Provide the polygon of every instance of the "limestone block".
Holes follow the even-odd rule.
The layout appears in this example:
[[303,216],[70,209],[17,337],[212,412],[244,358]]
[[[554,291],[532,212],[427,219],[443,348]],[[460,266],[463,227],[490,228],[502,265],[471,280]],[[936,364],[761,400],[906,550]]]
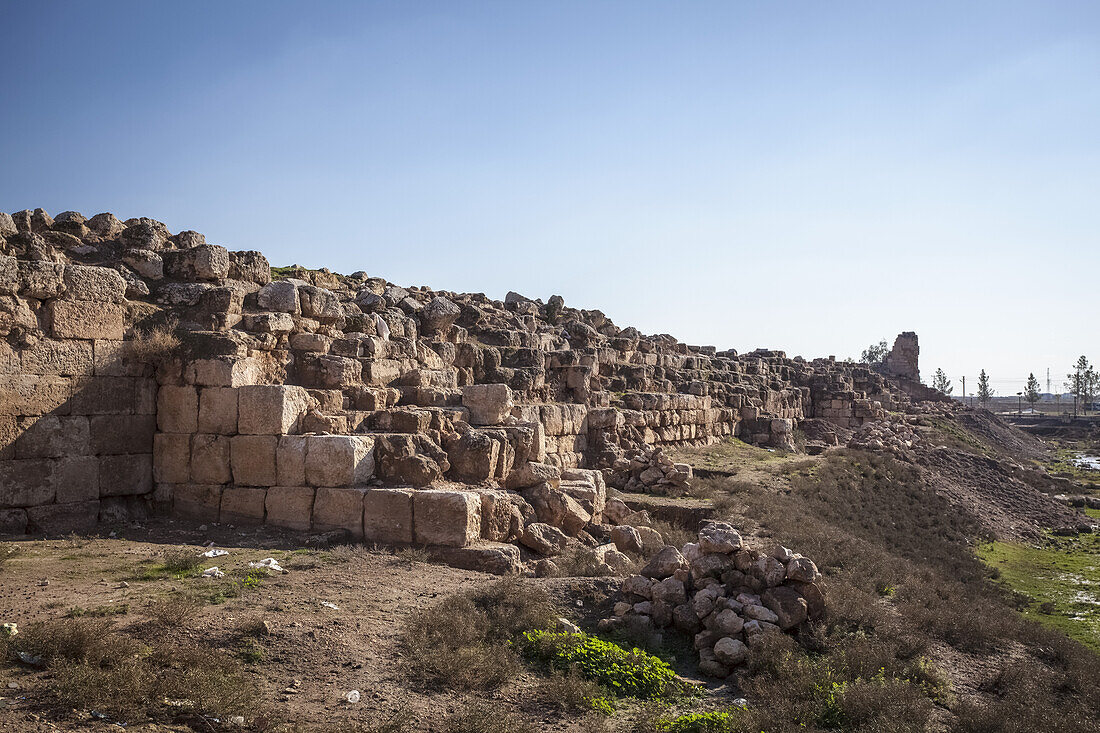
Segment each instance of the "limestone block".
[[55,458],[70,455],[76,456],[88,454],[90,445],[89,426],[87,417],[77,417],[45,415],[38,417],[29,417],[20,419],[18,425],[21,433],[15,443],[15,458]]
[[52,461],[48,459],[26,459],[16,460],[0,461],[0,487],[4,487],[0,494],[0,508],[28,507],[53,502],[56,491],[52,479]]
[[64,290],[63,299],[70,300],[121,303],[125,301],[126,282],[117,270],[105,267],[93,267],[71,264],[65,266],[63,276]]
[[6,536],[21,535],[26,533],[28,520],[25,509],[4,509],[0,511],[0,536]]
[[365,492],[363,500],[363,536],[365,541],[395,544],[407,544],[413,542],[413,494],[419,492],[397,489],[370,489]]
[[315,490],[311,487],[283,487],[279,486],[267,489],[265,505],[266,509],[266,523],[273,525],[301,531],[305,531],[310,529]]
[[266,489],[262,488],[229,487],[222,489],[219,521],[223,523],[238,524],[263,524],[265,516]]
[[132,455],[121,455],[101,456],[99,460],[99,479],[100,497],[145,494],[153,492],[152,456],[148,454],[134,454]]
[[67,458],[53,461],[51,479],[55,489],[55,501],[59,503],[71,503],[96,500],[100,499],[98,461],[94,456]]
[[306,481],[305,476],[306,436],[279,436],[276,456],[277,482],[280,486],[294,486],[305,485]]
[[326,322],[336,320],[343,316],[343,311],[338,298],[333,292],[324,288],[307,285],[298,288],[301,312],[304,316]]
[[511,389],[505,384],[485,384],[483,385],[470,385],[462,388],[462,404],[470,411],[470,423],[476,425],[500,425],[510,413],[513,406]]
[[188,365],[186,380],[196,385],[207,387],[238,387],[257,384],[261,380],[262,370],[257,359],[250,357],[238,357],[222,356],[212,358],[195,360]]
[[174,486],[172,497],[172,511],[175,517],[203,521],[216,522],[219,518],[221,498],[223,487],[219,485],[209,485],[188,483]]
[[243,434],[260,435],[280,435],[294,433],[299,429],[301,417],[308,409],[311,402],[307,391],[302,387],[290,385],[254,385],[240,387],[238,402],[238,431]]
[[[0,296],[6,295],[10,296],[20,293],[21,283],[17,259],[9,256],[0,255]],[[0,219],[6,214],[0,213]]]
[[28,523],[30,532],[51,535],[65,534],[76,531],[85,531],[94,529],[98,521],[100,501],[96,500],[72,503],[46,505],[27,509]]
[[90,453],[97,455],[114,455],[130,453],[151,453],[153,449],[153,442],[156,429],[156,419],[154,415],[96,415],[89,418],[90,424]]
[[273,486],[277,485],[276,454],[278,438],[272,435],[238,435],[231,438],[231,455],[232,477],[235,484],[246,486]]
[[363,484],[374,475],[374,440],[368,436],[354,435],[309,435],[306,442],[305,474],[307,483],[313,486],[336,487],[349,487]]
[[301,305],[297,287],[292,282],[285,281],[275,281],[261,287],[257,294],[257,303],[260,309],[295,314],[301,314]]
[[363,538],[364,506],[365,489],[321,487],[317,489],[314,504],[312,522],[313,530],[321,532],[337,529],[346,529],[355,540]]
[[209,484],[229,484],[233,479],[231,468],[231,440],[228,436],[200,433],[192,436],[191,449],[191,480],[198,483]]
[[69,404],[71,397],[71,380],[66,377],[23,375],[0,376],[0,415],[21,415],[30,416],[48,414],[63,415],[69,413]]
[[159,431],[170,433],[195,433],[198,429],[198,393],[194,387],[187,385],[180,386],[164,385],[159,388],[157,403],[157,418]]
[[54,338],[69,339],[108,339],[121,340],[125,334],[125,315],[123,307],[117,304],[86,300],[52,300],[45,307],[46,322]]
[[43,339],[22,353],[22,371],[27,374],[48,375],[84,376],[94,374],[94,362],[91,343],[80,341],[60,341]]
[[238,399],[238,392],[235,388],[223,387],[203,387],[199,393],[198,422],[198,432],[222,435],[233,435],[237,433]]
[[216,281],[228,277],[230,265],[229,252],[222,246],[202,244],[185,249],[165,251],[162,255],[164,262],[164,271],[168,277],[188,282],[207,281]]
[[452,546],[467,546],[479,538],[481,530],[480,498],[477,494],[469,492],[442,490],[419,490],[413,494],[414,541],[421,544]]
[[480,483],[488,480],[496,474],[500,452],[501,442],[480,431],[471,430],[464,434],[445,437],[444,445],[450,465],[449,475],[456,480],[468,483]]
[[364,383],[376,386],[386,386],[400,377],[402,371],[400,362],[389,359],[374,359],[370,360],[364,359],[362,377]]
[[191,435],[176,433],[159,433],[154,436],[153,447],[153,470],[156,481],[163,483],[186,483],[190,481],[190,449]]
[[74,378],[72,382],[72,396],[70,409],[73,414],[89,415],[108,414],[133,415],[137,410],[137,395],[135,379],[127,377],[102,377],[90,376]]
[[19,260],[17,264],[20,278],[20,289],[18,293],[26,297],[42,300],[57,297],[64,289],[63,275],[65,266],[59,263],[42,261]]

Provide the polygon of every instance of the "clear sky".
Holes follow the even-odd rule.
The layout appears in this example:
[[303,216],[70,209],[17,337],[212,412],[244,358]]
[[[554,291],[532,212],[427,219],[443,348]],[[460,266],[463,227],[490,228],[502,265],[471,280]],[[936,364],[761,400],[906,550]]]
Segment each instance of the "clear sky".
[[768,347],[806,356],[855,356],[870,342],[910,329],[920,333],[924,377],[941,365],[954,380],[987,368],[1000,394],[1017,392],[1029,371],[1060,379],[1080,352],[1100,362],[1100,2],[980,2],[845,1],[603,2],[163,2],[1,2],[0,209],[43,208],[159,218],[173,230],[194,229],[231,249],[261,249],[273,263],[367,272],[402,284],[545,298],[558,292],[570,305],[601,309],[620,325],[740,350]]

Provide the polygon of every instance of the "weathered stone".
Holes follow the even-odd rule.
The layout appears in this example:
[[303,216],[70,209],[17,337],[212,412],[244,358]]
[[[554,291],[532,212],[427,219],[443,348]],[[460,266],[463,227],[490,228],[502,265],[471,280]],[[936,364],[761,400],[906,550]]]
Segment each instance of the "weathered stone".
[[51,535],[57,535],[92,530],[98,521],[100,501],[96,500],[72,503],[52,504],[44,506],[30,507],[26,510],[30,532]]
[[666,546],[655,555],[640,572],[644,577],[662,579],[670,577],[678,570],[689,570],[689,564],[680,552],[673,546]]
[[374,474],[374,446],[373,439],[367,436],[337,435],[309,435],[306,441],[305,475],[307,483],[313,486],[336,487],[349,487],[365,484]]
[[420,310],[418,315],[423,329],[426,334],[445,332],[454,324],[461,312],[461,308],[445,297],[435,296],[424,308]]
[[159,433],[154,436],[153,449],[153,469],[155,480],[159,483],[183,484],[190,481],[190,446],[191,434],[169,433]]
[[614,526],[611,532],[610,537],[612,542],[617,546],[619,550],[628,553],[640,554],[643,549],[643,545],[640,536],[634,527],[627,525]]
[[43,339],[22,353],[22,372],[26,374],[79,376],[93,375],[94,371],[94,361],[91,342],[81,341],[63,341]]
[[53,461],[47,459],[16,460],[0,461],[0,485],[4,490],[0,492],[0,508],[26,507],[50,503],[54,501],[56,490],[51,478]]
[[197,423],[198,432],[222,435],[232,435],[237,433],[238,401],[238,394],[236,388],[206,387],[200,390]]
[[222,246],[201,244],[187,249],[175,250],[167,250],[162,254],[165,274],[169,277],[187,282],[217,281],[228,277],[230,264],[228,251]]
[[243,434],[280,435],[297,432],[301,418],[309,408],[311,403],[308,393],[303,387],[288,385],[253,385],[240,387],[238,393],[238,432]]
[[276,452],[279,437],[272,435],[238,435],[230,438],[232,476],[233,482],[239,485],[268,487],[277,485]]
[[335,488],[323,487],[317,489],[313,509],[313,530],[322,532],[337,529],[345,529],[353,539],[363,539],[364,507],[364,499],[365,489],[349,488]]
[[730,524],[724,522],[710,521],[699,531],[699,546],[703,553],[732,553],[741,549],[743,543],[740,533]]
[[162,385],[159,390],[157,400],[157,419],[159,431],[170,433],[195,433],[198,429],[198,394],[195,388],[191,386]]
[[555,488],[560,485],[561,473],[560,467],[538,462],[529,461],[512,470],[508,475],[505,486],[510,489],[522,489],[536,486],[545,482]]
[[719,662],[729,667],[733,667],[742,663],[747,657],[748,653],[748,649],[742,641],[727,636],[720,639],[714,646],[714,655]]
[[284,280],[285,281],[274,281],[262,287],[257,294],[257,302],[259,307],[264,310],[296,314],[301,313],[301,305],[297,286]]
[[45,311],[51,334],[56,338],[67,339],[108,339],[121,340],[125,334],[125,318],[123,308],[116,304],[93,301],[65,300],[54,300],[47,304]]
[[60,503],[72,503],[96,500],[100,498],[100,479],[99,460],[93,456],[63,458],[53,462],[51,468],[51,480],[55,488],[55,502]]
[[43,415],[39,417],[29,417],[20,419],[18,426],[21,433],[15,443],[15,458],[54,458],[70,455],[86,455],[90,448],[89,418],[80,416],[65,416]]
[[231,468],[231,440],[228,436],[203,433],[193,435],[191,449],[191,480],[198,483],[207,484],[227,484],[234,480]]
[[325,322],[335,321],[343,316],[343,310],[336,295],[327,289],[309,285],[298,287],[301,315]]
[[434,545],[465,546],[477,540],[481,533],[480,499],[476,494],[470,492],[439,490],[420,490],[413,494],[414,539],[417,543]]
[[500,425],[510,413],[513,405],[511,389],[505,384],[482,384],[463,387],[462,404],[470,411],[470,423],[476,425]]
[[558,555],[564,550],[568,543],[568,537],[558,528],[544,523],[534,522],[527,525],[519,538],[520,543],[541,555]]
[[522,570],[522,563],[519,548],[512,544],[493,544],[465,547],[450,547],[440,548],[436,553],[440,559],[453,567],[498,575],[516,575]]
[[152,456],[148,454],[134,454],[132,455],[118,455],[100,456],[98,482],[101,496],[117,496],[147,494],[153,492]]
[[308,436],[279,436],[276,457],[277,483],[281,486],[301,486],[306,484],[305,471],[306,441]]
[[309,530],[311,526],[315,489],[311,487],[286,487],[276,486],[268,489],[265,497],[266,522],[273,525],[301,531]]
[[265,517],[266,490],[262,488],[228,487],[222,490],[219,519],[221,523],[235,524],[263,524]]
[[808,604],[799,592],[793,588],[786,586],[780,586],[767,589],[761,596],[762,603],[775,614],[776,618],[774,622],[784,631],[797,626],[808,618]]
[[140,249],[130,249],[123,253],[122,261],[142,277],[152,280],[161,280],[164,276],[164,265],[163,258],[158,254],[150,250]]
[[816,565],[808,558],[798,555],[794,555],[788,562],[786,568],[786,578],[795,581],[807,583],[812,583],[818,578],[819,574]]
[[363,499],[363,536],[366,541],[393,544],[405,544],[413,542],[413,492],[399,489],[370,489],[365,492]]

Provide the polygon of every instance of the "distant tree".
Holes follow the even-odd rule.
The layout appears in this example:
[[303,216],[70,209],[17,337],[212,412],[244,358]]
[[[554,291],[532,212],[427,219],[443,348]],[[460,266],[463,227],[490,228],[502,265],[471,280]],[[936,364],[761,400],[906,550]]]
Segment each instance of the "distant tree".
[[954,391],[950,380],[948,380],[945,373],[941,368],[937,368],[933,376],[932,387],[945,395],[949,395]]
[[991,401],[995,391],[990,388],[989,378],[984,369],[982,369],[979,376],[977,390],[977,397],[979,402],[983,407]]
[[873,344],[863,351],[861,355],[860,361],[867,364],[876,365],[884,363],[889,352],[888,342],[884,339],[877,344]]
[[1089,362],[1085,355],[1081,355],[1074,365],[1074,371],[1067,375],[1066,389],[1076,398],[1076,402],[1080,404],[1083,415],[1087,412],[1088,406],[1095,398],[1100,385],[1100,376]]
[[1041,396],[1039,390],[1040,386],[1038,381],[1032,372],[1030,374],[1024,392],[1024,398],[1034,410],[1035,403],[1040,402]]

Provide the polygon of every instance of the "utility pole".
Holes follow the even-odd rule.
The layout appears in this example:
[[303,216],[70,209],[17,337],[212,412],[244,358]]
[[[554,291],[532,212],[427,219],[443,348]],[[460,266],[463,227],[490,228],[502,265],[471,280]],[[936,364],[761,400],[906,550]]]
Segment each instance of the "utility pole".
[[1051,368],[1047,367],[1046,372],[1046,390],[1048,394],[1052,394],[1050,374],[1050,369]]
[[962,378],[962,391],[963,403],[966,407],[966,378],[964,375]]

